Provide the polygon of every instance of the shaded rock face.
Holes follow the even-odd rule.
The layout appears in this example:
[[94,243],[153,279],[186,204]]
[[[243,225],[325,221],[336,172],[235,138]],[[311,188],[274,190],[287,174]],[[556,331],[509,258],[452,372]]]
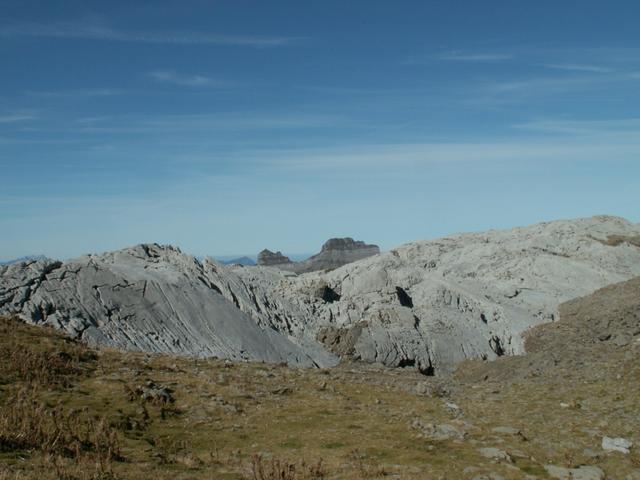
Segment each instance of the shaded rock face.
[[348,237],[344,238],[334,238],[327,241],[321,248],[321,252],[304,261],[297,264],[295,269],[296,273],[302,273],[323,270],[331,270],[356,261],[379,254],[380,250],[378,246],[365,244],[363,241],[355,241],[351,238]]
[[356,241],[348,236],[344,238],[333,238],[324,243],[321,248],[321,252],[330,251],[341,250],[346,251],[352,250],[375,249],[379,254],[379,248],[375,245],[368,245],[362,241]]
[[283,270],[294,272],[298,274],[324,270],[331,270],[342,266],[380,253],[379,247],[375,245],[369,245],[361,241],[356,241],[349,237],[344,238],[333,238],[324,243],[320,252],[306,260],[298,262],[292,262],[288,257],[284,256],[279,252],[274,253],[268,250],[264,250],[259,254],[258,261],[258,265],[267,266],[274,266]]
[[292,264],[291,260],[287,257],[283,255],[280,251],[274,252],[267,249],[263,249],[258,255],[257,261],[257,265],[264,266],[276,266]]
[[[36,261],[0,267],[0,314],[16,313],[30,323],[53,325],[85,340],[121,348],[308,365],[331,365],[343,357],[398,367],[413,367],[428,375],[451,371],[459,361],[476,358],[494,359],[525,352],[523,334],[536,325],[556,321],[559,303],[590,293],[606,285],[640,276],[640,248],[631,241],[609,242],[609,238],[634,238],[640,234],[640,226],[612,216],[553,222],[509,230],[467,234],[408,244],[384,254],[372,256],[330,271],[309,272],[299,276],[280,268],[223,266],[207,258],[202,263],[172,247],[144,245],[100,255],[92,255],[67,262]],[[354,251],[330,247],[327,252]]]

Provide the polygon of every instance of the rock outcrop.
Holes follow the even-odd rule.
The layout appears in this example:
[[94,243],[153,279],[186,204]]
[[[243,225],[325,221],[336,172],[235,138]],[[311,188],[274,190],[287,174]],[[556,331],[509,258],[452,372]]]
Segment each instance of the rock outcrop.
[[258,265],[276,267],[282,270],[294,272],[298,274],[326,270],[332,270],[348,264],[380,253],[380,248],[376,245],[369,245],[362,241],[356,241],[348,236],[344,238],[333,238],[324,243],[319,253],[305,260],[297,262],[293,262],[287,257],[282,255],[279,251],[274,253],[269,250],[263,250],[258,257]]
[[66,262],[38,261],[0,267],[0,313],[17,313],[28,322],[54,325],[86,340],[122,348],[230,358],[286,362],[299,365],[331,365],[338,356],[397,367],[413,367],[428,375],[451,371],[459,361],[476,358],[492,359],[525,352],[523,334],[535,325],[557,321],[559,303],[593,292],[602,287],[640,275],[640,249],[634,241],[640,233],[640,226],[617,217],[599,217],[544,223],[523,228],[456,235],[435,240],[415,242],[332,270],[311,272],[298,276],[279,268],[223,266],[207,258],[202,263],[172,247],[145,245],[101,255],[93,255]]
[[287,257],[283,255],[280,251],[274,252],[267,249],[263,249],[258,255],[257,260],[257,265],[264,266],[276,266],[291,265],[293,262]]
[[87,342],[134,350],[227,358],[237,360],[259,360],[309,366],[334,364],[335,360],[321,348],[315,348],[273,329],[260,327],[253,319],[224,297],[221,291],[227,281],[216,273],[223,267],[211,261],[200,262],[172,247],[155,245],[143,245],[100,255],[90,255],[67,262],[38,261],[15,264],[0,268],[0,313],[17,313],[29,323],[51,325]]
[[325,270],[332,270],[356,261],[379,254],[381,249],[376,245],[369,245],[361,241],[356,241],[351,238],[348,237],[344,238],[332,238],[323,244],[321,251],[317,254],[304,261],[297,263],[295,269],[296,273],[301,273]]
[[604,286],[640,275],[640,248],[632,241],[640,232],[640,226],[616,217],[600,216],[575,220],[550,222],[508,230],[461,234],[440,239],[410,243],[383,254],[352,263],[327,273],[315,272],[295,277],[275,269],[234,270],[244,283],[253,285],[259,307],[246,302],[245,311],[260,322],[273,324],[274,328],[294,332],[313,332],[332,352],[349,358],[401,367],[412,366],[427,374],[451,371],[458,362],[472,358],[496,359],[501,356],[524,353],[523,333],[533,326],[557,320],[559,303],[593,292]]

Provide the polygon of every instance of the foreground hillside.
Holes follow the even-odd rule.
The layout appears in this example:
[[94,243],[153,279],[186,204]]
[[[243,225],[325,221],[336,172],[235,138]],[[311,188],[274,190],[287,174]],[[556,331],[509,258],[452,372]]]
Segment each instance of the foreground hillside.
[[[500,359],[496,362],[464,362],[453,377],[425,377],[410,369],[391,369],[375,365],[344,364],[329,370],[299,369],[259,363],[241,363],[91,349],[50,330],[29,326],[6,317],[0,321],[0,478],[26,478],[291,479],[365,479],[370,478],[441,479],[601,478],[637,480],[640,474],[640,278],[605,288],[590,296],[562,304],[559,322],[537,327],[526,337],[532,355]],[[621,437],[634,443],[629,453],[603,451],[604,437]]]

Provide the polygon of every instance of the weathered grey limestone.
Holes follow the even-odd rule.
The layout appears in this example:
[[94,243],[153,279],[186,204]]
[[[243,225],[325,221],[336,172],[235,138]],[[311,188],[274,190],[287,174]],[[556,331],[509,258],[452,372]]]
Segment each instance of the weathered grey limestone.
[[335,364],[334,358],[321,349],[306,348],[274,329],[262,328],[251,318],[226,299],[210,276],[217,267],[210,264],[206,270],[195,258],[183,254],[177,249],[155,245],[142,245],[121,251],[84,257],[64,263],[44,261],[11,265],[1,270],[0,313],[18,313],[29,323],[52,325],[86,341],[128,349],[228,358],[280,362],[306,366]]
[[633,239],[640,235],[640,226],[619,218],[601,216],[591,218],[545,223],[523,228],[457,235],[436,240],[415,242],[326,272],[295,273],[269,267],[222,266],[207,258],[201,263],[171,247],[144,245],[106,254],[87,256],[66,263],[42,261],[0,267],[0,313],[16,312],[29,322],[53,324],[87,340],[125,348],[230,358],[288,362],[303,365],[330,365],[340,356],[393,366],[418,368],[426,374],[450,371],[458,362],[470,358],[488,358],[523,353],[522,333],[536,324],[558,320],[557,307],[561,302],[590,293],[601,287],[640,275],[640,249]]
[[[426,374],[450,371],[458,362],[470,358],[488,358],[523,353],[522,333],[534,325],[558,320],[557,307],[561,302],[590,293],[604,286],[640,275],[640,248],[632,241],[640,231],[640,226],[617,217],[599,216],[575,220],[551,222],[510,230],[463,234],[435,240],[410,243],[387,253],[349,264],[327,273],[317,272],[296,276],[273,269],[235,269],[235,273],[256,292],[257,307],[247,303],[245,311],[255,318],[298,335],[314,333],[336,354],[392,366],[415,366]],[[609,242],[611,236],[632,239],[629,241]],[[330,292],[326,297],[318,292]]]

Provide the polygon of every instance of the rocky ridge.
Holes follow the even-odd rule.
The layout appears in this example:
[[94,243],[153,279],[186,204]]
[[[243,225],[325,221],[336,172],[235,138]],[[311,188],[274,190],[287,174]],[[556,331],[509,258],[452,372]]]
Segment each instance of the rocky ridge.
[[216,272],[223,267],[211,261],[201,262],[173,247],[154,245],[140,245],[135,247],[99,255],[90,255],[66,262],[44,260],[21,263],[0,268],[0,312],[17,313],[29,323],[51,325],[87,342],[132,350],[219,357],[237,360],[259,360],[307,366],[335,364],[332,355],[313,345],[306,346],[273,329],[261,329],[253,319],[239,309],[221,293],[223,278]]
[[52,324],[86,340],[124,348],[236,359],[264,360],[301,365],[332,365],[340,357],[398,367],[413,367],[426,374],[447,372],[463,360],[477,358],[491,359],[525,352],[522,334],[533,326],[558,320],[558,304],[602,287],[640,275],[640,247],[624,239],[640,236],[640,226],[616,217],[599,217],[545,223],[509,230],[465,234],[414,243],[334,269],[297,275],[279,268],[223,266],[208,258],[201,262],[171,247],[145,245],[100,255],[92,255],[64,263],[45,261],[0,267],[0,313],[17,313],[28,322]]

